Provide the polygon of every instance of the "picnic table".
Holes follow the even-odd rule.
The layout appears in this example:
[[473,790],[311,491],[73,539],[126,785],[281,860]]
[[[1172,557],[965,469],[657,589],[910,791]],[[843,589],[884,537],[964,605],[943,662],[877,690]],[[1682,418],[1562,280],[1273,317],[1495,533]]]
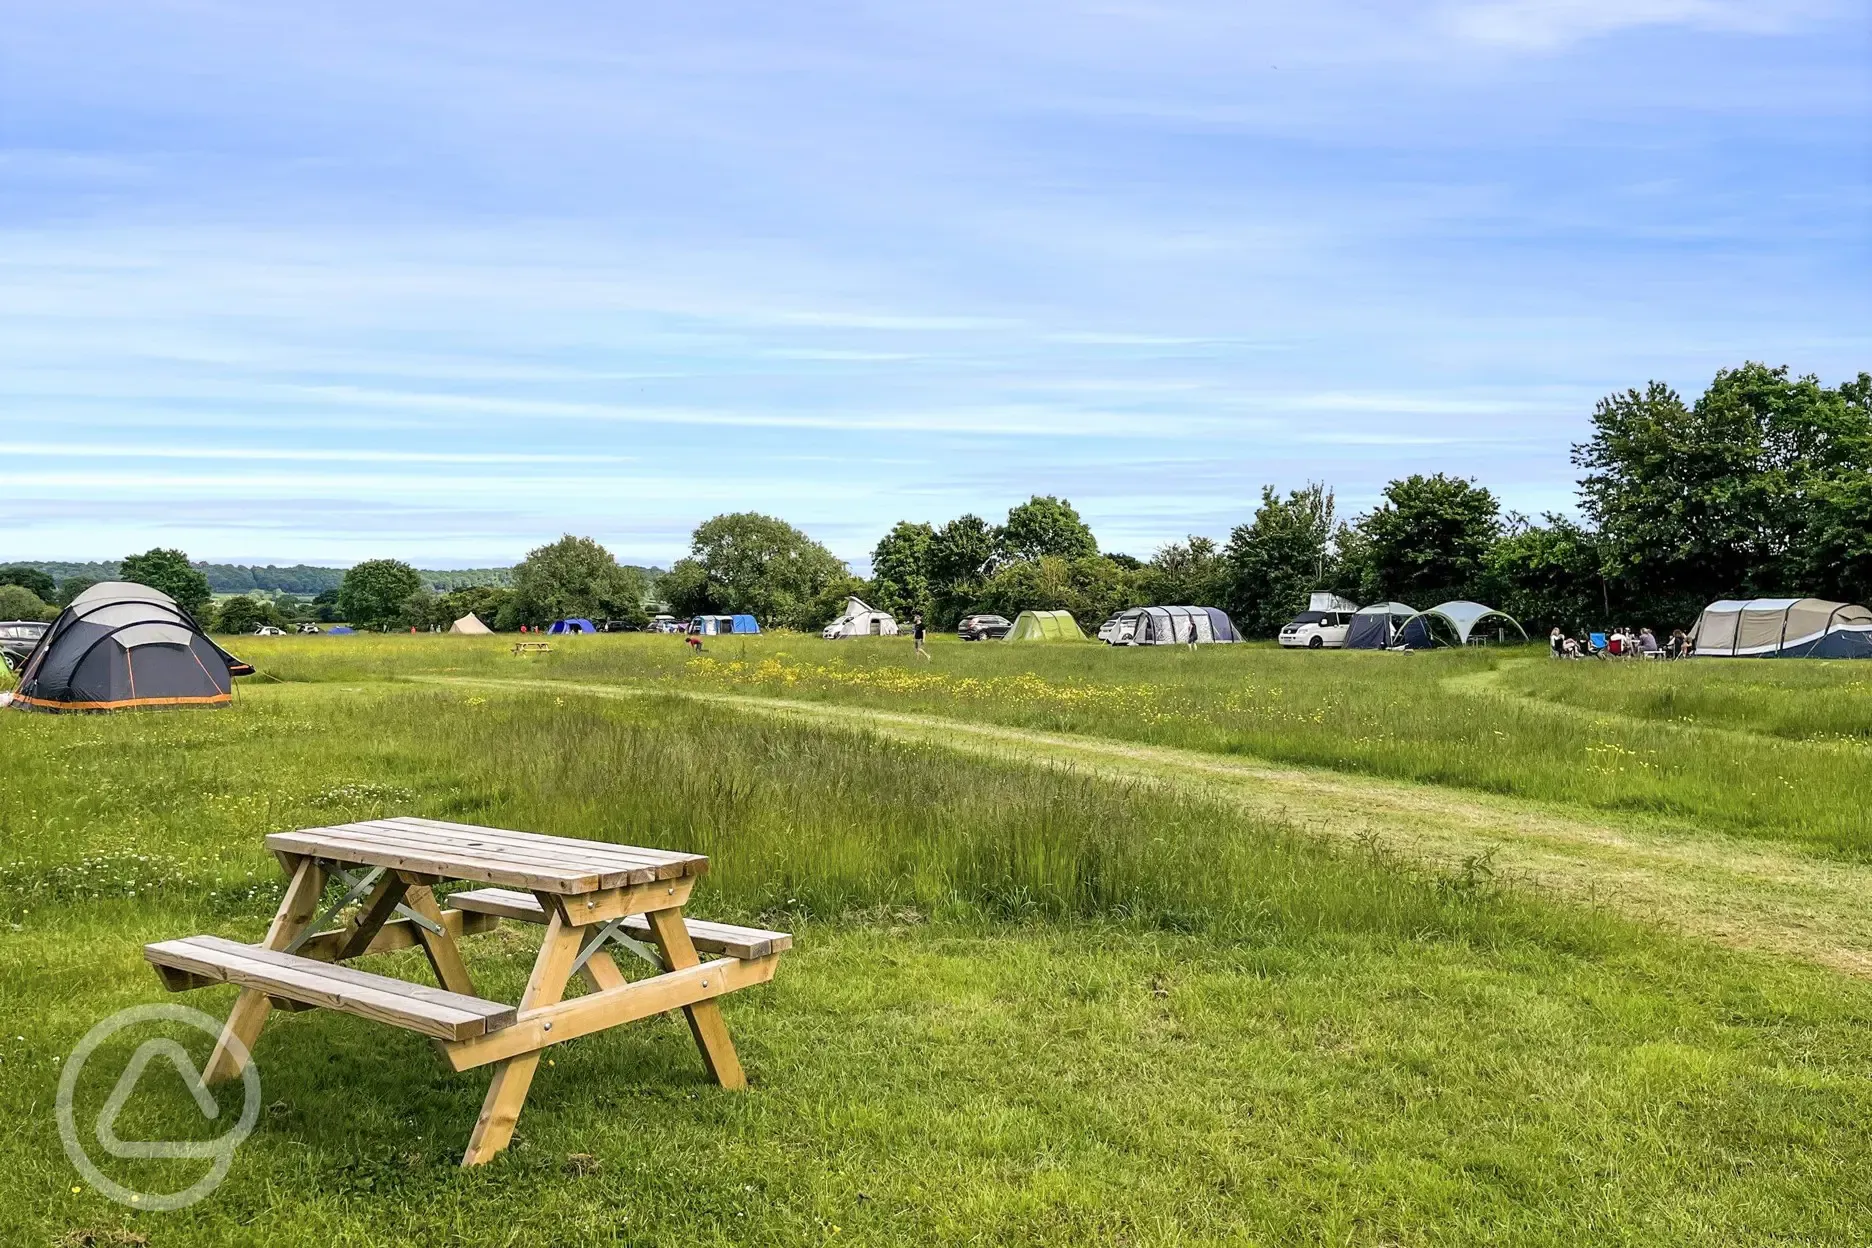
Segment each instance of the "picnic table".
[[519,641],[512,646],[512,653],[517,656],[526,654],[543,653],[550,653],[552,649],[550,642]]
[[[725,1089],[743,1089],[747,1084],[718,1002],[727,993],[770,980],[792,937],[784,933],[688,919],[681,912],[708,863],[705,856],[403,816],[277,833],[266,839],[290,880],[265,939],[255,946],[208,935],[149,944],[144,953],[171,992],[225,982],[242,988],[203,1075],[210,1085],[240,1076],[272,1008],[325,1008],[358,1015],[435,1038],[445,1061],[457,1072],[494,1063],[496,1070],[461,1164],[482,1164],[507,1147],[543,1052],[552,1045],[681,1008],[710,1075]],[[482,998],[474,987],[457,939],[493,929],[506,918],[544,927],[541,949],[519,1003],[512,1005]],[[342,965],[359,955],[420,945],[440,986],[435,988]],[[612,957],[613,950],[634,952],[656,968],[648,976],[629,980]],[[439,898],[434,889],[446,880],[492,885]],[[564,993],[576,973],[589,991],[567,999]],[[339,894],[320,908],[331,885]]]

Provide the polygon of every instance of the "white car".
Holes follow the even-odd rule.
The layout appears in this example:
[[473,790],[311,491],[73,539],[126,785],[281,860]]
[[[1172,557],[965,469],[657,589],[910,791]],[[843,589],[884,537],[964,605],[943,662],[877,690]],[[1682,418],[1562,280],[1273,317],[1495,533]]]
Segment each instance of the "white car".
[[1317,649],[1342,647],[1353,615],[1352,611],[1323,611],[1309,610],[1301,613],[1281,629],[1277,640],[1282,647]]
[[273,626],[261,626],[256,629],[254,635],[259,636],[284,636],[285,634],[283,629]]

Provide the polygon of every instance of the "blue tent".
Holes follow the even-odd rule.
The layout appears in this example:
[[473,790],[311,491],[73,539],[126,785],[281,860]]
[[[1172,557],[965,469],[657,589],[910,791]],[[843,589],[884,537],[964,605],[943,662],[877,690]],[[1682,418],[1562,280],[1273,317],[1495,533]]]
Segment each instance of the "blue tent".
[[340,635],[354,635],[356,630],[344,625],[337,625],[327,630],[325,635],[329,636]]
[[570,618],[554,622],[547,631],[553,635],[573,633],[595,634],[597,630],[590,620],[582,618]]
[[732,616],[732,632],[738,634],[756,634],[761,631],[754,616],[750,614],[737,614]]

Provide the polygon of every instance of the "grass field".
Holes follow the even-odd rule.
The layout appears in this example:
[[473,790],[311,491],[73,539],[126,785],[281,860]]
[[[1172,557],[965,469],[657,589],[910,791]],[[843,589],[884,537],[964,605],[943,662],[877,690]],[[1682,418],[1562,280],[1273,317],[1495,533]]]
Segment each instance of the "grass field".
[[[900,1243],[1861,1243],[1872,1237],[1864,1174],[1872,1148],[1872,981],[1793,958],[1731,950],[1466,863],[1413,858],[1374,838],[1319,836],[1301,788],[1261,806],[1209,787],[952,747],[945,724],[964,719],[1233,760],[1304,764],[1441,803],[1492,802],[1535,823],[1576,811],[1637,835],[1642,824],[1854,870],[1866,855],[1864,669],[1845,664],[1546,665],[1498,655],[1286,655],[1258,647],[1172,653],[940,644],[926,666],[898,645],[778,637],[726,642],[696,662],[665,638],[571,638],[543,659],[513,659],[499,639],[363,638],[243,641],[260,669],[231,712],[103,717],[0,716],[0,993],[7,1002],[0,1242],[60,1243],[124,1229],[157,1244]],[[63,1159],[49,1109],[60,1061],[90,1024],[125,1004],[178,999],[223,1012],[227,989],[166,997],[138,956],[142,942],[202,931],[258,938],[279,892],[266,831],[400,811],[703,851],[713,862],[692,913],[767,921],[799,936],[773,984],[731,998],[726,1010],[755,1086],[743,1096],[709,1086],[685,1031],[665,1020],[563,1046],[536,1084],[513,1151],[476,1172],[455,1167],[487,1078],[449,1075],[419,1039],[318,1011],[275,1020],[257,1050],[268,1110],[216,1195],[179,1214],[135,1214],[90,1191]],[[501,930],[469,946],[493,995],[516,995],[533,956],[528,932]],[[131,1102],[129,1120],[152,1132],[202,1128],[177,1080]],[[831,712],[869,708],[932,718],[930,731],[893,737]],[[785,716],[695,695],[804,703]],[[534,689],[400,679],[558,681]],[[413,974],[407,954],[375,962]]]

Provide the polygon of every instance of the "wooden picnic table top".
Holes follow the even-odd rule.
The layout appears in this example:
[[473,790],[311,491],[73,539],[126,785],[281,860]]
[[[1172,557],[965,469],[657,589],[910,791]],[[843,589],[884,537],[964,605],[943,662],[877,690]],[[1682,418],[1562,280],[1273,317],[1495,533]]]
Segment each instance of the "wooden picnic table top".
[[513,887],[560,895],[574,895],[699,875],[707,871],[707,856],[411,817],[396,817],[269,834],[265,843],[275,852]]

